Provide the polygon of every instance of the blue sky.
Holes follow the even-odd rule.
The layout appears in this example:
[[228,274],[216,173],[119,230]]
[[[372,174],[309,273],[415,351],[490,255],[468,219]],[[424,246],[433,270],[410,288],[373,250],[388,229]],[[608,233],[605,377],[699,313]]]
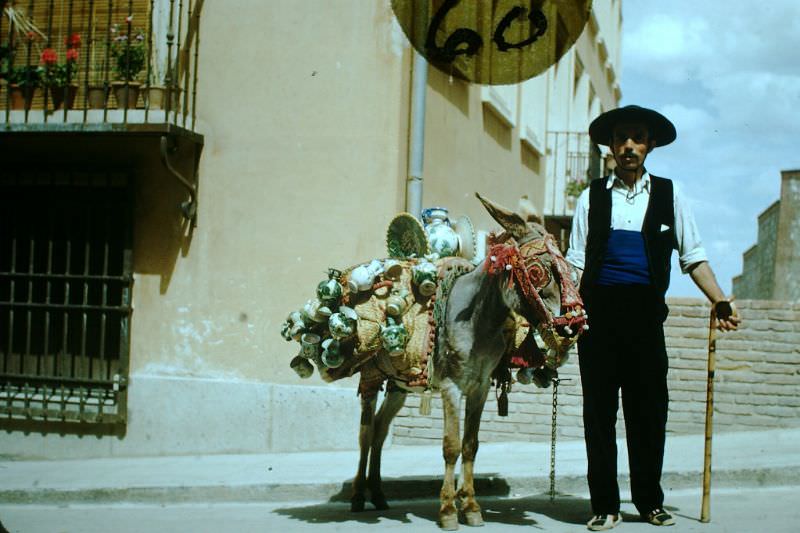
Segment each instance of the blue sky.
[[[678,180],[691,204],[713,268],[724,291],[730,293],[732,277],[741,273],[742,253],[757,241],[757,216],[779,198],[781,170],[800,168],[800,0],[770,0],[764,3],[741,0],[623,0],[622,105],[635,103],[659,110],[675,123],[679,138],[669,146],[657,149],[648,157],[647,166],[652,173]],[[676,263],[669,294],[673,296],[702,296],[689,277],[679,275]]]

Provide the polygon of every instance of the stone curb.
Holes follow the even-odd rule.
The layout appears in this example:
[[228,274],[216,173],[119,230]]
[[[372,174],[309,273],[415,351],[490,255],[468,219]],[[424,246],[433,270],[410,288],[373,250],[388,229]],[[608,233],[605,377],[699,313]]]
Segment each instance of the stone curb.
[[[14,490],[0,490],[0,502],[8,504],[62,505],[67,504],[160,503],[232,503],[315,501],[348,502],[352,483],[348,480],[340,483],[294,483],[263,484],[154,487],[98,488],[76,490],[42,489]],[[713,472],[712,488],[731,488],[798,485],[800,478],[800,466],[756,469],[724,470]],[[550,486],[549,476],[507,477],[484,474],[476,476],[476,492],[483,497],[512,497],[548,494]],[[384,490],[388,500],[437,499],[441,485],[441,478],[432,476],[402,478],[388,478],[383,481]],[[663,475],[662,482],[665,491],[701,488],[702,472],[668,472]],[[557,494],[586,494],[588,490],[584,476],[569,475],[556,478]],[[628,475],[620,475],[619,480],[623,492],[629,485]]]

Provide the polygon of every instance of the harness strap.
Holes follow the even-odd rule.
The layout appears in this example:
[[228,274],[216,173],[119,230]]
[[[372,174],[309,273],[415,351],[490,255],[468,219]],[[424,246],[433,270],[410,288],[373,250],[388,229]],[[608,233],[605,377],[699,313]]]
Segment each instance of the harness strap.
[[490,275],[497,275],[503,272],[510,271],[508,286],[512,286],[515,279],[527,302],[534,311],[543,327],[553,327],[553,317],[542,300],[537,290],[531,281],[523,259],[520,254],[519,250],[515,245],[503,244],[495,244],[490,247],[485,267]]

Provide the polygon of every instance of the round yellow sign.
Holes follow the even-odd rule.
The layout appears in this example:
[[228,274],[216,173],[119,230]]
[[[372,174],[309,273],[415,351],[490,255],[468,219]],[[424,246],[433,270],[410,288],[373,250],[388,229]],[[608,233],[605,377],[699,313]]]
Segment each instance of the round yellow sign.
[[392,7],[404,32],[414,47],[432,64],[446,73],[471,82],[492,85],[519,83],[542,72],[559,60],[578,38],[588,20],[591,8],[591,0],[392,0]]

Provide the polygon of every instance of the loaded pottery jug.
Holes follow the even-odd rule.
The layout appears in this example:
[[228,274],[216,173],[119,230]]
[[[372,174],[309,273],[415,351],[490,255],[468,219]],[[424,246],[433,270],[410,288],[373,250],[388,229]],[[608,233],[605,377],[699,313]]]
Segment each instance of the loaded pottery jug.
[[303,379],[311,377],[313,374],[314,367],[304,356],[298,355],[293,358],[290,363],[291,368]]
[[342,272],[330,268],[328,272],[329,279],[320,282],[317,287],[317,297],[324,306],[330,308],[335,308],[338,304],[342,296],[343,290],[342,285],[337,281]]
[[344,356],[341,350],[341,346],[338,340],[334,339],[327,339],[321,343],[323,350],[321,358],[324,365],[330,368],[337,368],[343,364],[344,360]]
[[354,310],[348,307],[342,306],[339,311],[331,315],[328,322],[328,327],[332,337],[336,339],[345,339],[350,337],[356,332],[357,322],[357,316]]
[[454,256],[458,254],[460,247],[460,240],[458,235],[452,228],[448,216],[448,210],[442,207],[426,208],[422,214],[423,221],[425,225],[424,227],[432,252],[437,254],[442,257]]
[[391,317],[387,319],[387,326],[382,326],[381,331],[381,338],[383,346],[390,356],[398,356],[404,354],[406,345],[408,341],[408,333],[405,327],[402,323],[398,324]]
[[435,265],[426,259],[423,259],[412,268],[412,278],[415,285],[417,285],[419,292],[424,296],[430,296],[435,292],[436,288],[437,269]]

